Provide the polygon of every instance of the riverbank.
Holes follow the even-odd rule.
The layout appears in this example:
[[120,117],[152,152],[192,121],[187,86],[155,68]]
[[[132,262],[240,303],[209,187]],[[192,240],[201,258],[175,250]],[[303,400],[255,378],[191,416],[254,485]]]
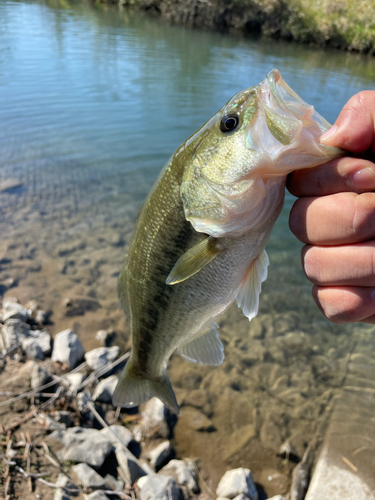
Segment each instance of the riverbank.
[[153,0],[99,0],[105,3],[118,3],[124,6],[138,9],[160,15],[170,22],[195,27],[218,30],[236,30],[248,34],[262,35],[273,38],[320,46],[329,46],[344,50],[375,54],[375,4],[369,0],[322,0],[318,2],[311,0]]

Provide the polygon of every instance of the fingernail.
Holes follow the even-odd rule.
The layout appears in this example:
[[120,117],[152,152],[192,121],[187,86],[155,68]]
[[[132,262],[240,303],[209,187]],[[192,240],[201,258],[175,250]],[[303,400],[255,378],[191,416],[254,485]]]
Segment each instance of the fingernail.
[[372,168],[368,167],[360,170],[354,173],[351,178],[351,183],[354,190],[359,191],[370,191],[375,190],[375,173]]
[[333,125],[330,129],[323,134],[319,139],[320,142],[328,140],[331,137],[335,134],[338,129],[338,127],[337,125]]

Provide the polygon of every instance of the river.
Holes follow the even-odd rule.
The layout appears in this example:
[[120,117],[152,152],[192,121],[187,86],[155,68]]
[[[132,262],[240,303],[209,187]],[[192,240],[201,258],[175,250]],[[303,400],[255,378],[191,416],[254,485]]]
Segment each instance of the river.
[[[129,324],[117,304],[116,279],[122,265],[140,206],[162,166],[177,147],[239,90],[261,82],[272,67],[278,68],[289,85],[332,123],[347,100],[361,89],[375,89],[374,60],[370,57],[276,41],[169,26],[159,19],[111,6],[67,0],[23,1],[0,0],[0,294],[17,297],[22,304],[35,298],[43,309],[53,311],[50,330],[54,333],[72,326],[87,349],[99,346],[94,334],[102,328],[114,328],[117,342],[125,349],[129,348]],[[250,323],[234,305],[219,321],[226,357],[221,368],[192,365],[173,356],[169,371],[182,412],[175,430],[174,445],[177,455],[198,458],[203,476],[213,489],[226,469],[241,466],[250,467],[258,484],[270,496],[287,490],[293,464],[276,455],[284,440],[292,441],[299,457],[318,433],[326,410],[345,382],[351,354],[361,345],[367,354],[375,351],[375,328],[368,325],[332,325],[318,312],[300,265],[300,244],[288,229],[288,215],[294,199],[289,193],[267,248],[270,259],[269,277],[263,287],[259,316]],[[78,305],[65,308],[67,299]]]

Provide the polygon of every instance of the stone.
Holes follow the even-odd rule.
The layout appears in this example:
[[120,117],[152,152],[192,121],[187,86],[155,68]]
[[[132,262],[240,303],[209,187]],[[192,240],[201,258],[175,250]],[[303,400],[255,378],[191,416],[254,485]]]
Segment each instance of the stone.
[[3,307],[2,320],[5,324],[5,322],[10,319],[15,319],[19,320],[23,322],[27,322],[29,318],[29,314],[27,309],[21,305],[15,302],[7,300],[3,302]]
[[159,399],[154,397],[152,398],[144,404],[142,414],[142,421],[140,425],[140,434],[143,436],[148,436],[168,438],[170,434],[170,428],[168,424],[169,411]]
[[75,373],[67,375],[66,379],[70,385],[69,391],[73,392],[77,392],[79,387],[86,378],[86,375],[82,373]]
[[112,403],[112,397],[118,382],[118,378],[115,374],[109,377],[102,380],[98,384],[95,389],[92,397],[93,401],[96,401],[104,403]]
[[85,496],[85,500],[109,500],[109,497],[102,491],[98,490],[86,495]]
[[78,484],[86,488],[92,488],[97,489],[104,488],[106,484],[105,479],[96,472],[95,470],[85,463],[79,463],[81,464],[73,465],[72,469],[76,476]]
[[52,418],[48,415],[43,413],[38,413],[36,416],[37,421],[46,429],[51,430],[61,430],[66,428],[65,425],[57,422]]
[[50,438],[59,441],[65,448],[79,444],[87,440],[100,441],[104,439],[100,434],[99,430],[88,428],[84,428],[77,426],[65,430],[61,432],[53,432],[50,436]]
[[116,444],[115,447],[116,458],[119,466],[124,474],[129,479],[131,484],[133,484],[140,478],[148,474],[147,470],[143,467],[137,458],[126,448],[120,444]]
[[90,351],[85,354],[85,359],[89,367],[93,370],[98,370],[102,368],[114,361],[118,357],[120,350],[118,346],[114,346],[112,347],[101,347]]
[[108,428],[104,428],[99,432],[102,436],[114,445],[120,441],[116,440],[112,433],[109,429],[111,429],[118,437],[123,445],[127,448],[131,442],[135,440],[132,433],[127,427],[119,425],[112,425]]
[[274,496],[267,499],[268,500],[285,500],[285,498],[281,495],[276,495]]
[[199,493],[200,490],[197,482],[195,466],[191,460],[186,462],[182,460],[172,459],[169,463],[159,470],[159,474],[169,476],[173,478],[180,485],[186,486],[188,489],[194,493]]
[[48,330],[30,330],[29,335],[29,337],[34,339],[34,341],[38,343],[44,355],[46,356],[50,355],[51,351],[51,335],[46,331]]
[[55,431],[50,436],[51,438],[59,441],[63,444],[64,448],[59,452],[62,460],[71,460],[79,463],[82,462],[86,463],[94,468],[100,468],[104,462],[106,458],[114,449],[110,442],[102,436],[98,430],[94,429],[89,429],[78,427],[73,427],[63,431]]
[[152,474],[145,477],[140,478],[137,484],[140,491],[140,500],[182,500],[183,496],[181,491],[178,487],[176,482],[173,478],[156,474]]
[[40,325],[46,325],[48,322],[48,318],[49,320],[50,313],[42,310],[38,310],[35,315],[35,321]]
[[85,390],[85,391],[78,393],[76,399],[78,408],[81,412],[85,410],[88,403],[88,402],[92,402],[92,399],[90,394],[88,390]]
[[82,345],[76,334],[70,328],[59,333],[55,337],[54,342],[54,346],[52,356],[52,361],[61,363],[67,365],[69,369],[74,369],[83,358],[85,353],[85,350]]
[[107,457],[113,450],[113,446],[107,441],[101,441],[87,440],[78,444],[62,450],[60,451],[60,455],[63,461],[70,460],[78,463],[83,462],[97,469],[101,467]]
[[57,422],[64,425],[65,427],[69,427],[72,426],[73,420],[72,422],[71,413],[68,411],[56,411],[50,413],[50,416]]
[[242,493],[248,496],[252,500],[258,500],[258,493],[254,483],[251,471],[245,468],[237,468],[226,472],[220,481],[216,491],[217,496],[227,497],[231,500]]
[[59,488],[58,487],[54,495],[54,500],[70,500],[71,497],[65,493],[63,489]]
[[36,363],[34,363],[32,368],[31,371],[31,387],[32,389],[36,389],[48,383],[51,378],[51,376],[47,370],[40,366]]
[[248,500],[249,498],[248,496],[242,493],[241,494],[237,496],[232,500]]
[[22,339],[22,349],[28,358],[38,360],[44,360],[44,354],[39,344],[36,340],[36,339],[29,337]]
[[108,473],[104,478],[105,484],[105,489],[110,489],[114,491],[123,491],[125,486],[123,481],[121,479],[117,479]]
[[110,343],[114,336],[114,332],[112,328],[111,328],[107,330],[99,330],[96,334],[95,339],[100,342],[102,346],[107,347]]
[[59,474],[55,483],[55,487],[58,488],[67,488],[70,490],[76,489],[78,493],[78,489],[76,485],[70,481],[70,480],[65,474],[59,473]]
[[164,465],[167,463],[173,452],[172,445],[170,441],[165,441],[152,450],[148,454],[148,458],[150,462],[151,467],[152,467],[156,470],[160,469]]
[[30,331],[30,326],[21,320],[19,319],[8,319],[5,323],[3,330],[4,342],[6,349],[7,349],[20,342],[28,336]]

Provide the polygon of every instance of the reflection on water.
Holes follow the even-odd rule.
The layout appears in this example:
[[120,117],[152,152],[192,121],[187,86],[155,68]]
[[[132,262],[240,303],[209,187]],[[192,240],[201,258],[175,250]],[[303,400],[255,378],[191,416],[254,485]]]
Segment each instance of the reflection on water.
[[[165,161],[181,142],[222,106],[236,92],[259,82],[273,66],[278,68],[289,85],[332,122],[348,98],[361,89],[374,89],[375,72],[372,59],[351,54],[311,49],[288,44],[176,27],[121,9],[68,1],[21,2],[5,0],[0,5],[0,223],[1,291],[24,302],[35,297],[43,308],[53,309],[54,332],[73,326],[88,348],[96,346],[95,332],[102,328],[113,327],[124,347],[129,347],[128,323],[118,307],[115,286],[140,205]],[[220,322],[226,357],[223,366],[215,369],[172,360],[170,374],[183,410],[176,430],[175,447],[179,455],[200,457],[203,472],[213,487],[226,468],[242,465],[252,469],[256,479],[270,495],[287,491],[292,466],[276,454],[284,440],[291,440],[299,457],[323,424],[328,410],[343,387],[371,387],[371,355],[375,350],[375,336],[373,326],[333,326],[318,313],[310,294],[310,288],[300,268],[300,246],[288,230],[287,219],[293,199],[287,194],[286,204],[269,243],[270,275],[261,296],[260,315],[250,324],[233,305]],[[63,306],[65,298],[86,296],[98,300],[100,308],[72,318]],[[202,432],[196,424],[204,415],[215,432]]]

